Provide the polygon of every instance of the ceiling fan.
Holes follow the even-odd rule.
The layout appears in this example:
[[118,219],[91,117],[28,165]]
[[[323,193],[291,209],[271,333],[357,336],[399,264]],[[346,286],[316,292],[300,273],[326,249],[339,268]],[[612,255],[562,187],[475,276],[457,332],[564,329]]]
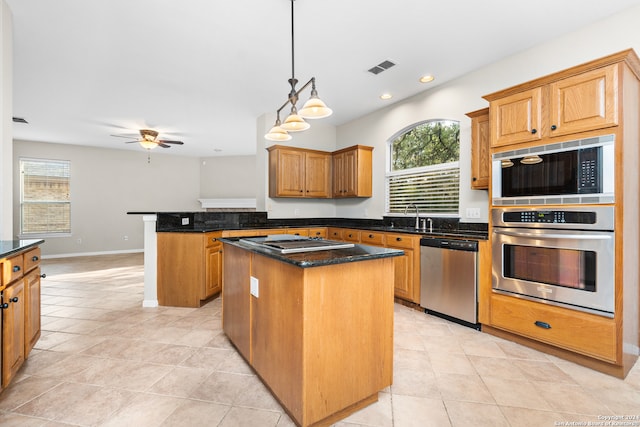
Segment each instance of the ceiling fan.
[[[158,139],[158,132],[154,130],[150,129],[139,129],[140,138],[132,141],[128,141],[124,143],[139,143],[144,149],[150,150],[159,146],[165,148],[170,148],[170,144],[177,145],[181,145],[185,144],[181,141],[173,140]],[[124,135],[111,135],[116,137],[131,138],[133,136]]]

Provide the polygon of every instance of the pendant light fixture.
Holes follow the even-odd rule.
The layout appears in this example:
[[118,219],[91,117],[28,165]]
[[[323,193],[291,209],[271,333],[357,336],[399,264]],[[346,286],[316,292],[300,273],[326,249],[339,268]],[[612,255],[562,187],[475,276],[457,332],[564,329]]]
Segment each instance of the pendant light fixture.
[[530,165],[537,164],[543,161],[541,157],[537,155],[528,155],[530,156],[526,156],[519,162],[522,164]]
[[[298,81],[295,77],[294,34],[294,4],[295,0],[290,0],[291,4],[291,46],[292,68],[292,76],[288,81],[291,87],[287,100],[277,111],[277,118],[275,123],[269,132],[265,135],[265,139],[273,141],[286,141],[292,138],[288,132],[295,132],[302,131],[309,129],[310,125],[304,119],[315,119],[327,117],[331,115],[332,111],[318,96],[315,84],[315,77],[312,78],[298,90],[295,88]],[[299,113],[296,104],[302,91],[306,89],[310,84],[312,88],[309,100],[303,106]],[[280,112],[291,103],[291,107],[290,114],[282,124],[280,120]]]

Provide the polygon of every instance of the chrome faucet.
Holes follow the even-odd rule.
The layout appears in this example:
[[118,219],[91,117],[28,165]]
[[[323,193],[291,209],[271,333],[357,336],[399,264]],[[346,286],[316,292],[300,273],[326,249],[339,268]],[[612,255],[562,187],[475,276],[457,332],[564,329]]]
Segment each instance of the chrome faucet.
[[429,223],[429,232],[432,233],[433,231],[433,222],[431,218],[427,218],[427,220]]
[[415,224],[415,228],[417,231],[420,227],[419,222],[419,209],[417,205],[413,203],[409,203],[411,204],[406,205],[404,212],[405,216],[407,213],[407,211],[410,206],[412,206],[415,208],[416,214]]

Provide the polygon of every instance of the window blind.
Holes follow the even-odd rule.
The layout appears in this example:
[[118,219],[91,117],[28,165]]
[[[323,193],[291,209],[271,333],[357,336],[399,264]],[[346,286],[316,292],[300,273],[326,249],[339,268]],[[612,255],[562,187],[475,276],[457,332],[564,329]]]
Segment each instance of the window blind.
[[70,162],[58,160],[30,159],[20,159],[20,168],[21,178],[20,182],[21,210],[20,221],[22,235],[32,234],[71,233],[70,212]]
[[459,200],[459,184],[460,174],[458,162],[452,162],[444,164],[395,172],[389,172],[386,177],[387,199],[386,212],[403,214],[408,204],[414,204],[419,208],[420,213],[443,214],[458,214]]

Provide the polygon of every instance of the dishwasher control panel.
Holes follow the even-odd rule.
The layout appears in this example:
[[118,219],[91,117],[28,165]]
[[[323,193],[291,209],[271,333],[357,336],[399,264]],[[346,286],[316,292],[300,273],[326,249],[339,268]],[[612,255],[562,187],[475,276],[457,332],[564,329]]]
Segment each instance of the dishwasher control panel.
[[421,246],[433,247],[438,248],[464,251],[477,252],[478,250],[478,242],[474,240],[440,239],[442,238],[423,238],[419,241]]

